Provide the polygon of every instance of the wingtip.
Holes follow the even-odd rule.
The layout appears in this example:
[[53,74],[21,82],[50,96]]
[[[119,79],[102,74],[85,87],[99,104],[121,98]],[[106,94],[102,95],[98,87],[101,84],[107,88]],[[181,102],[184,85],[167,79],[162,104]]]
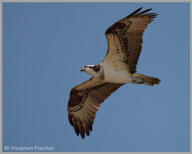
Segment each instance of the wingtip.
[[147,9],[144,11],[148,11],[147,12],[152,10],[152,8]]
[[85,139],[85,135],[86,134],[82,133],[81,134],[82,139]]
[[140,11],[142,8],[143,10],[143,7],[139,7],[141,8],[136,9]]
[[146,15],[144,14],[152,10],[152,8],[149,9],[147,9],[141,12],[140,11],[137,15],[136,13],[136,16],[142,15]]
[[134,11],[130,14],[126,17],[128,17],[132,16],[139,12],[143,7],[142,7],[138,8],[138,9]]
[[152,17],[153,20],[155,18],[159,15],[157,13],[152,13],[148,14]]
[[76,135],[79,136],[79,131],[78,130],[74,128]]
[[92,130],[92,124],[89,129],[90,129],[91,132]]
[[[152,10],[152,8],[146,9],[147,10],[141,11],[143,9],[143,7],[138,8],[137,10],[136,10],[130,14],[126,17],[127,18],[127,17],[131,17],[132,16],[144,15],[146,12],[148,12]],[[140,11],[141,11],[141,12]]]

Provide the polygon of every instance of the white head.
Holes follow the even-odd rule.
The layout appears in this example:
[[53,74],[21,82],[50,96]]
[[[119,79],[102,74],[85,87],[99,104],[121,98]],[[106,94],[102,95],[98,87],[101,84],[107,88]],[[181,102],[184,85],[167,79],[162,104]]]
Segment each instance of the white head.
[[83,71],[93,76],[95,76],[95,77],[100,75],[100,71],[101,65],[99,64],[95,65],[87,65],[83,67],[85,68],[83,68],[79,71]]

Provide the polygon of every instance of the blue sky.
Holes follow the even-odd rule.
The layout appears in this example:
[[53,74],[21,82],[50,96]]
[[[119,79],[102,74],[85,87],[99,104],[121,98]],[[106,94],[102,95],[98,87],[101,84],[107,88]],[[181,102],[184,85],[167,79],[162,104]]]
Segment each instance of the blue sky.
[[[112,151],[145,152],[151,151],[160,152],[168,151],[175,152],[189,151],[189,110],[189,47],[190,43],[189,38],[189,14],[190,10],[189,3],[3,3],[3,145],[8,146],[12,145],[17,146],[54,146],[54,151]],[[87,64],[96,64],[100,62],[106,54],[107,48],[107,42],[104,33],[107,28],[118,20],[126,16],[133,11],[142,6],[146,9],[153,8],[152,12],[155,12],[159,14],[155,20],[150,24],[144,34],[143,49],[138,63],[137,72],[157,77],[162,80],[161,84],[153,87],[145,85],[138,85],[128,84],[122,87],[107,99],[101,106],[96,116],[91,135],[83,140],[75,134],[73,129],[68,122],[67,105],[71,88],[90,78],[90,76],[84,73],[80,73],[80,68]]]

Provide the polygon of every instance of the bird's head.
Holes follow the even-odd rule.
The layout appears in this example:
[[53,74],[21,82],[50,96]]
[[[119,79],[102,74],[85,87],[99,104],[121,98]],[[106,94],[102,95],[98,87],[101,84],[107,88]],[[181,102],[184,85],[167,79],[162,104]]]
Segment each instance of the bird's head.
[[96,65],[85,65],[80,71],[82,72],[83,71],[91,75],[96,77],[97,76],[99,75],[100,68],[101,68],[100,64]]

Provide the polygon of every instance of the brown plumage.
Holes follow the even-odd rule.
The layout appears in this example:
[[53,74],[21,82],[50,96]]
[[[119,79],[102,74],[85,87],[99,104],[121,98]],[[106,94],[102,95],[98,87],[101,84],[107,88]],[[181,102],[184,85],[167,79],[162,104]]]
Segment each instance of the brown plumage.
[[144,75],[142,74],[134,73],[133,76],[133,80],[135,78],[139,78],[143,80],[144,81],[142,81],[138,84],[143,84],[141,83],[152,86],[155,84],[159,84],[161,80],[157,78],[149,76]]
[[[135,11],[126,17],[122,19],[115,23],[110,27],[105,32],[108,43],[108,51],[106,57],[106,58],[111,60],[115,58],[121,54],[122,55],[121,60],[125,63],[126,63],[130,73],[135,73],[136,71],[136,67],[142,48],[142,41],[143,33],[147,27],[150,22],[158,15],[154,13],[146,13],[152,9],[148,9],[139,13],[139,11],[143,8],[140,8]],[[117,54],[117,51],[119,51],[119,54]]]
[[[84,138],[86,133],[88,137],[92,128],[93,122],[97,111],[100,106],[101,103],[113,92],[119,88],[122,84],[114,83],[107,83],[97,79],[98,78],[91,78],[91,79],[75,87],[71,90],[70,97],[68,105],[68,116],[70,124],[73,126],[75,131],[77,135],[81,134],[82,138]],[[90,86],[89,88],[88,84],[92,84],[91,88]],[[87,88],[83,88],[86,87],[87,85]]]
[[[115,23],[110,27],[105,32],[108,43],[108,49],[107,53],[105,57],[101,63],[97,65],[88,65],[81,70],[85,71],[87,69],[90,71],[86,73],[90,73],[93,77],[87,81],[73,88],[70,93],[70,98],[68,104],[68,116],[70,124],[73,126],[76,133],[78,135],[80,134],[82,138],[85,138],[85,133],[88,137],[92,128],[93,123],[97,112],[102,102],[112,93],[124,84],[126,83],[143,84],[150,85],[159,84],[160,80],[157,78],[144,75],[136,73],[136,66],[141,52],[142,46],[142,40],[143,34],[149,23],[155,18],[157,14],[153,13],[147,13],[152,9],[148,9],[141,12],[139,11],[143,8],[139,8],[131,14]],[[111,76],[110,72],[114,73]]]

